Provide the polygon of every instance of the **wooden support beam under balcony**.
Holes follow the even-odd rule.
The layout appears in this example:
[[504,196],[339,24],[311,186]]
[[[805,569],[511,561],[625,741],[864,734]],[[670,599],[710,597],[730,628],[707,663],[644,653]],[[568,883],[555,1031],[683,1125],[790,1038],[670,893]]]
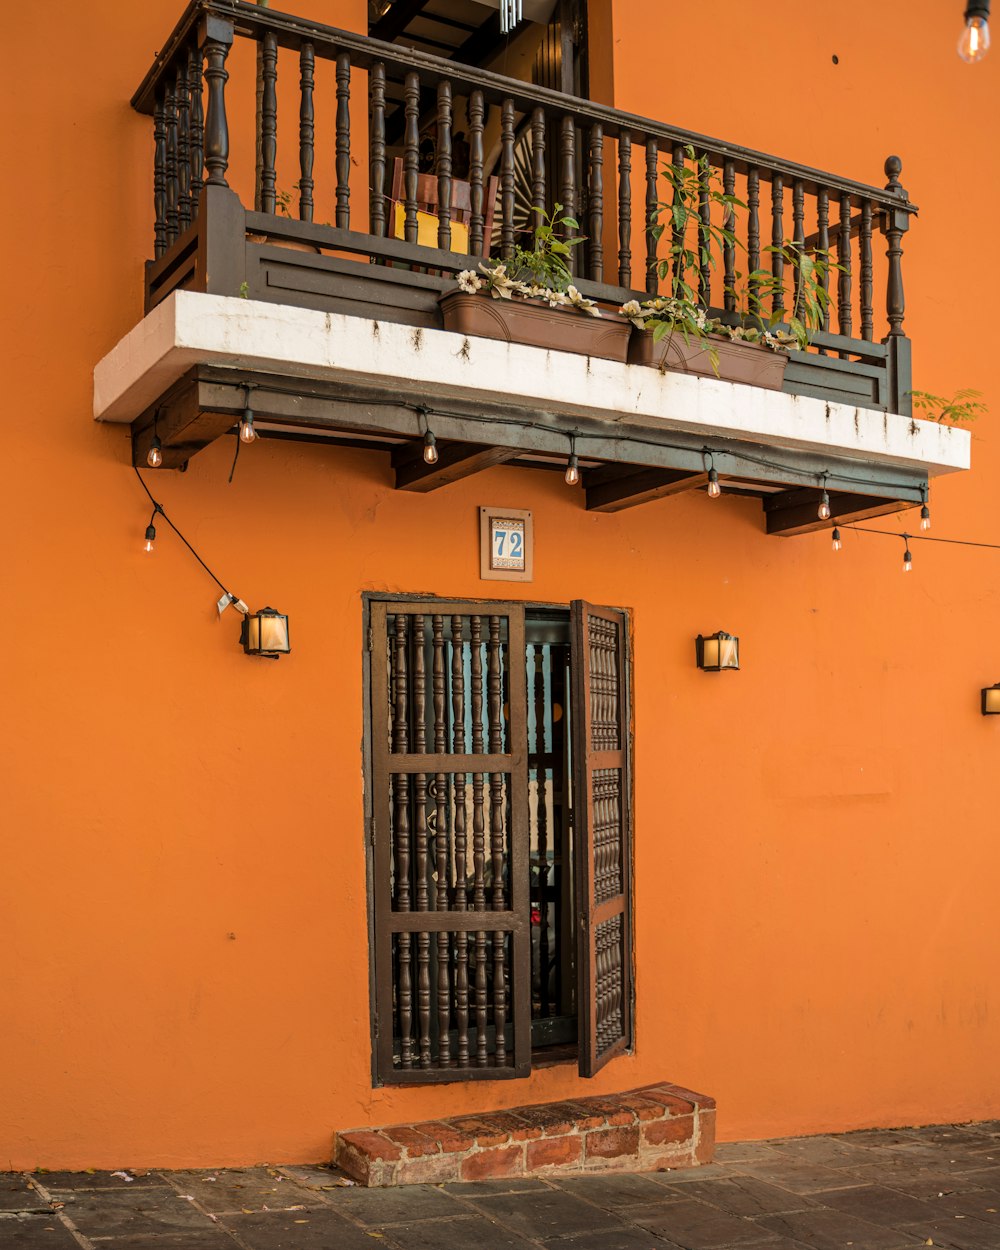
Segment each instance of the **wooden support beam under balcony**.
[[707,482],[707,473],[668,469],[605,466],[585,472],[584,483],[587,511],[614,513],[647,502],[701,487]]
[[517,448],[457,442],[439,445],[438,458],[434,464],[427,464],[423,459],[423,443],[410,444],[396,449],[392,454],[392,465],[394,472],[396,489],[419,493],[427,493],[513,459],[520,455]]
[[829,519],[819,519],[818,512],[822,491],[818,489],[797,489],[772,494],[763,501],[767,534],[789,536],[830,529],[835,523],[848,524],[902,511],[916,506],[912,501],[889,499],[850,493],[829,492],[831,515]]

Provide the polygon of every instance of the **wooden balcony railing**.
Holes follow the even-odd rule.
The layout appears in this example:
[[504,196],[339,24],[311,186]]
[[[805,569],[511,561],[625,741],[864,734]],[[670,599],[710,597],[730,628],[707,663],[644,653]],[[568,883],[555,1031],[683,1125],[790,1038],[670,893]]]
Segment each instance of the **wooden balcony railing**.
[[[594,103],[236,0],[193,0],[134,97],[133,106],[154,118],[154,259],[147,266],[147,309],[177,286],[437,326],[437,297],[477,255],[507,256],[532,222],[532,211],[559,203],[580,221],[585,242],[573,251],[577,283],[585,294],[612,304],[669,292],[656,272],[669,238],[656,241],[651,216],[666,193],[662,162],[683,163],[686,147],[707,156],[723,187],[747,205],[737,218],[740,246],[726,247],[718,269],[705,266],[698,276],[700,299],[716,313],[734,318],[736,276],[766,264],[783,280],[783,261],[767,244],[791,243],[828,250],[839,266],[825,324],[807,353],[792,353],[784,389],[909,414],[910,352],[903,326],[902,238],[914,210],[901,184],[899,158],[886,160],[887,186],[871,186]],[[418,242],[418,188],[424,162],[436,187],[436,247]],[[456,188],[467,198],[468,252],[456,251]],[[289,77],[298,109],[288,118]],[[773,306],[782,312],[787,297],[777,292]],[[241,152],[231,166],[231,136]],[[702,215],[713,212],[705,195]]]

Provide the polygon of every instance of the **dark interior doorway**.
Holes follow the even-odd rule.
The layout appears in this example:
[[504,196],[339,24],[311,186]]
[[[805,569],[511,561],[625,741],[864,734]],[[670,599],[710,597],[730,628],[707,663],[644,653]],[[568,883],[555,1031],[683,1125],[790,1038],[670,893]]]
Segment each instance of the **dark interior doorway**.
[[576,995],[576,913],[573,865],[571,650],[569,614],[561,611],[525,615],[527,696],[532,993],[532,1048],[534,1061],[576,1056],[578,1031]]
[[372,37],[530,82],[586,98],[589,94],[587,55],[587,23],[586,0],[524,0],[524,18],[512,32],[501,32],[499,5],[488,0],[369,0],[369,32]]

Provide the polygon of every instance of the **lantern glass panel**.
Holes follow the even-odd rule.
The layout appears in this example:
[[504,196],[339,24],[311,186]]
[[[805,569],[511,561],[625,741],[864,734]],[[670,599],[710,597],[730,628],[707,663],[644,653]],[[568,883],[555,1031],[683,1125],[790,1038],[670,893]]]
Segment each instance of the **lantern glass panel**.
[[280,615],[261,615],[258,626],[261,652],[285,652],[289,651],[288,638],[287,617]]
[[982,689],[982,708],[983,714],[996,714],[1000,715],[1000,685]]

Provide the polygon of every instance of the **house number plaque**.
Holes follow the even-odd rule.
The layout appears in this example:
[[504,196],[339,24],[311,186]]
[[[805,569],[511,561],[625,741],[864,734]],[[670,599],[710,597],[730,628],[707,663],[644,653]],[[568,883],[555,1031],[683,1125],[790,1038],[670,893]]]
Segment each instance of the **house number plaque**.
[[530,581],[533,575],[533,524],[531,511],[496,507],[480,507],[480,575],[482,579]]

